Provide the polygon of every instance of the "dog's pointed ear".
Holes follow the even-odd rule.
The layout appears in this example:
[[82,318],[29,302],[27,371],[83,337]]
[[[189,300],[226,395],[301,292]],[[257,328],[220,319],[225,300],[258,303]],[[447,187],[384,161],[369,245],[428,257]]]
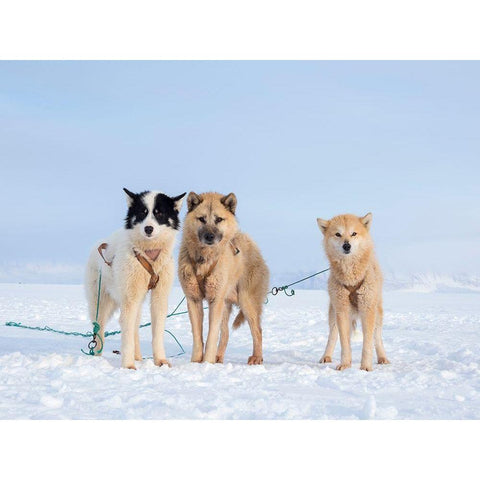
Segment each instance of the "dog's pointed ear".
[[325,234],[330,222],[328,220],[320,219],[322,218],[317,218],[317,223],[322,233]]
[[186,194],[186,192],[184,192],[184,193],[175,197],[172,197],[172,199],[174,203],[174,208],[177,213],[179,213],[181,209],[183,202],[183,200]]
[[372,220],[372,213],[369,212],[364,216],[360,218],[361,223],[364,225],[367,230],[369,231]]
[[220,199],[221,202],[225,207],[228,210],[233,214],[235,214],[235,212],[237,204],[237,199],[234,193],[229,193],[229,194],[225,196]]
[[194,210],[203,200],[199,195],[194,192],[190,192],[187,198],[187,202],[188,212],[190,212]]
[[125,188],[123,188],[124,192],[126,193],[126,197],[128,206],[131,206],[136,195],[132,192]]

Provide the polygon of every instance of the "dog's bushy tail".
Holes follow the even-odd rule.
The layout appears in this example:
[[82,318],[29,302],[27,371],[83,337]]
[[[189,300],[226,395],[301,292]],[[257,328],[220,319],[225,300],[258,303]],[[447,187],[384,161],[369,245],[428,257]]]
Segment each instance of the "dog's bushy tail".
[[246,320],[244,315],[242,311],[240,310],[235,319],[232,326],[233,326],[233,329],[238,329],[245,321]]

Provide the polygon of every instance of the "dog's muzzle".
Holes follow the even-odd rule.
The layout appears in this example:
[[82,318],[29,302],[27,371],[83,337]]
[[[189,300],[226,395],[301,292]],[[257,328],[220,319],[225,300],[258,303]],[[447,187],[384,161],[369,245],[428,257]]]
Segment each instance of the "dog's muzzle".
[[351,244],[347,242],[345,242],[342,247],[345,254],[349,254],[351,250]]
[[222,234],[219,232],[212,231],[211,229],[201,229],[199,232],[199,239],[203,244],[208,245],[213,245],[219,242],[222,238]]

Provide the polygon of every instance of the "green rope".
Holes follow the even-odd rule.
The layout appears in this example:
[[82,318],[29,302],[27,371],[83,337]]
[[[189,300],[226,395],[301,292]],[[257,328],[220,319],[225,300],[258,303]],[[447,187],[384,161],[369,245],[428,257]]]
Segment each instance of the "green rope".
[[[102,275],[100,269],[99,274],[99,283],[97,297],[96,317],[94,322],[92,322],[93,327],[93,331],[84,333],[59,330],[54,329],[48,326],[40,327],[35,327],[24,325],[19,322],[6,322],[5,325],[8,326],[40,331],[46,331],[70,336],[93,337],[92,341],[88,345],[89,351],[81,350],[84,354],[94,356],[96,352],[97,356],[103,351],[104,344],[102,338],[98,334],[100,327],[98,323],[99,306],[100,302],[101,282]],[[181,352],[175,355],[168,357],[171,358],[180,356],[186,353],[182,345],[173,333],[168,330],[164,331],[169,334],[180,348]],[[188,311],[177,312],[177,311],[185,299],[185,295],[170,314],[166,318],[187,314]],[[121,330],[103,332],[105,337],[121,334]],[[95,347],[97,346],[97,337],[100,341],[101,345],[99,350],[95,352]],[[138,328],[143,328],[151,325],[151,321],[141,325]]]
[[[88,355],[95,355],[95,354],[99,355],[102,353],[104,344],[103,339],[99,336],[97,335],[99,331],[101,326],[98,323],[99,308],[100,302],[100,298],[102,278],[102,271],[100,268],[99,272],[98,291],[97,296],[96,317],[94,322],[92,322],[93,328],[93,336],[92,340],[88,344],[89,351]],[[98,336],[101,344],[100,348],[96,353],[94,350],[97,345],[97,339],[96,341],[97,336]],[[88,354],[82,349],[80,350],[85,354]]]
[[[101,337],[97,335],[100,329],[98,322],[101,286],[101,269],[99,272],[99,281],[96,312],[96,319],[92,323],[93,327],[93,331],[84,333],[59,330],[54,329],[48,326],[40,327],[35,327],[24,325],[19,322],[6,322],[4,325],[32,330],[45,331],[71,336],[94,337],[89,344],[89,352],[81,351],[87,355],[95,355],[94,349],[97,345],[96,338],[100,338],[101,346],[96,353],[100,354],[103,350],[104,345]],[[266,303],[268,303],[268,295],[276,295],[282,291],[288,296],[295,296],[295,292],[292,288],[288,294],[287,290],[292,286],[305,281],[329,270],[328,268],[286,285],[272,288],[267,294]],[[176,312],[185,300],[185,295],[171,313],[165,318],[187,314],[188,310]],[[168,357],[170,358],[179,356],[186,353],[183,347],[173,333],[168,330],[165,330],[174,340],[180,348],[181,352],[175,355]],[[121,334],[121,330],[103,332],[105,337]],[[139,326],[140,329],[151,325],[151,321]],[[209,307],[204,307],[205,311]]]
[[292,289],[288,293],[288,289],[292,286],[305,281],[316,276],[326,272],[331,269],[329,268],[323,269],[325,270],[320,271],[301,279],[287,285],[282,286],[278,287],[274,287],[267,293],[267,297],[265,303],[268,303],[268,295],[272,294],[270,295],[276,296],[278,293],[284,291],[285,295],[290,297],[294,295],[295,295],[295,291],[296,290]]
[[34,327],[21,324],[23,323],[10,321],[5,323],[6,326],[10,326],[15,327],[27,329],[31,330],[46,331],[60,334],[73,336],[90,337],[93,335],[93,332],[79,333],[81,332],[72,332],[53,329],[47,326],[41,327]]

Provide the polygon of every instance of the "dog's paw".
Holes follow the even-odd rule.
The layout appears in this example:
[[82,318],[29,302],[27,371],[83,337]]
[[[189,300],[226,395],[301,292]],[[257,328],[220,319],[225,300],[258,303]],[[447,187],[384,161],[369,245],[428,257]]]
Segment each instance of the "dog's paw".
[[216,362],[214,363],[219,363],[223,364],[224,362],[224,355],[217,355],[216,358]]
[[142,361],[143,359],[142,355],[140,354],[135,354],[135,361]]
[[330,363],[332,362],[332,358],[329,356],[324,355],[320,360],[319,363]]
[[158,359],[160,360],[155,360],[154,363],[155,365],[160,367],[164,365],[166,365],[170,368],[172,367],[171,363],[165,359]]
[[203,357],[203,359],[202,363],[209,363],[213,364],[216,363],[216,353],[212,354],[214,355],[205,354]]
[[390,361],[385,357],[379,357],[378,360],[378,364],[390,364]]
[[203,361],[203,353],[199,353],[199,354],[192,353],[191,360],[191,362],[196,363],[202,363]]
[[341,371],[347,369],[351,367],[351,363],[342,363],[336,366],[336,370]]
[[126,365],[121,368],[124,368],[132,370],[136,370],[136,369],[135,365]]
[[248,365],[259,365],[263,363],[263,358],[259,356],[255,356],[253,355],[248,358]]
[[373,371],[373,368],[371,364],[361,364],[360,369],[366,371]]

